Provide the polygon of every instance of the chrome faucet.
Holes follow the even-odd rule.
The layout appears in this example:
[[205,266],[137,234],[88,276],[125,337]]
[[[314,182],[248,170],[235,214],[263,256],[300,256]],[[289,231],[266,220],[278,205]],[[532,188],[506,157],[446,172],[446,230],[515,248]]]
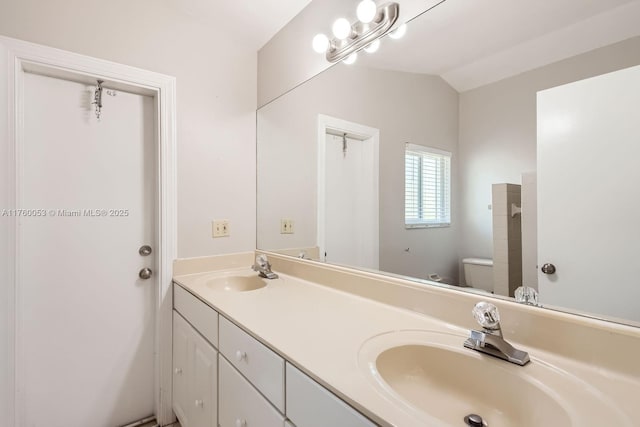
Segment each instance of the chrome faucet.
[[517,349],[504,340],[501,329],[498,309],[492,304],[485,302],[478,302],[472,311],[475,318],[483,329],[482,331],[474,330],[470,330],[470,336],[464,343],[465,347],[523,366],[530,361],[528,353]]
[[275,279],[279,276],[271,270],[271,265],[268,261],[267,256],[263,254],[260,254],[256,256],[255,264],[252,267],[253,270],[258,272],[260,277],[271,279]]

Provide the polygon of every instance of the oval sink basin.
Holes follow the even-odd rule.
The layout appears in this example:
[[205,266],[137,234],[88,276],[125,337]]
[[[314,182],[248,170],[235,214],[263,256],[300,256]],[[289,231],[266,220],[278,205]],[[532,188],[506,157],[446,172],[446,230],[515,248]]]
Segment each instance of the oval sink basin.
[[234,292],[244,292],[251,291],[263,288],[266,286],[266,281],[256,275],[249,276],[233,275],[226,276],[221,276],[207,280],[206,285],[215,290]]
[[461,422],[464,415],[478,414],[492,427],[506,426],[533,427],[557,425],[562,426],[570,426],[570,420],[566,411],[548,394],[518,374],[514,369],[508,370],[494,364],[488,364],[483,360],[442,348],[424,345],[405,345],[387,350],[380,354],[376,361],[376,367],[381,377],[389,386],[410,403],[417,406],[427,403],[430,415],[454,425],[465,425]]
[[463,347],[465,336],[433,331],[398,331],[379,335],[364,343],[360,350],[359,363],[361,370],[370,380],[376,389],[390,400],[414,415],[421,425],[438,426],[465,426],[464,417],[473,414],[480,415],[487,427],[522,427],[604,425],[629,426],[634,424],[609,399],[591,386],[565,371],[532,356],[532,362],[523,367]]

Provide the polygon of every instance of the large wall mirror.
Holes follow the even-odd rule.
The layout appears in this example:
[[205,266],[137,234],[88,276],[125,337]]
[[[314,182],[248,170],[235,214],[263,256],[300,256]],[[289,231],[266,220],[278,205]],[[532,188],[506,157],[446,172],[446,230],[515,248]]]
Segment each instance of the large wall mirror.
[[538,305],[640,326],[640,137],[640,0],[546,0],[541,2],[448,0],[409,22],[404,39],[384,38],[376,54],[361,53],[355,65],[337,64],[258,110],[257,163],[257,245],[259,249],[407,277],[426,285],[451,286],[459,290],[527,300],[537,290]]

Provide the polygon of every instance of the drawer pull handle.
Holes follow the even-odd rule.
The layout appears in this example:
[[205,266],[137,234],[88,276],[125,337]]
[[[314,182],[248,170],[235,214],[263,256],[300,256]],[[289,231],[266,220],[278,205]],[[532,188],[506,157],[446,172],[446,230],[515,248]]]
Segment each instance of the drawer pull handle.
[[176,375],[181,375],[183,371],[182,368],[176,368],[175,367],[174,372]]
[[201,409],[204,405],[204,401],[199,399],[198,399],[196,400],[195,401],[195,406],[197,407],[201,407]]
[[235,425],[237,426],[235,427],[246,427],[247,425],[247,424],[246,420],[242,419],[236,419]]
[[240,362],[247,359],[247,355],[246,352],[245,352],[238,350],[235,355],[238,362]]

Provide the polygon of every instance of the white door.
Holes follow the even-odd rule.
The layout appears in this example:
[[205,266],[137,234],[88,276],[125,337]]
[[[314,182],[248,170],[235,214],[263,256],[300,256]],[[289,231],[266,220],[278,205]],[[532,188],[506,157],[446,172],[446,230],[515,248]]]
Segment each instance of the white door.
[[370,139],[363,140],[347,137],[346,144],[341,136],[326,134],[325,147],[325,189],[324,258],[327,262],[374,269],[378,269],[378,229],[377,214],[378,208],[377,164],[375,146]]
[[22,143],[21,209],[45,209],[46,216],[20,217],[18,243],[17,378],[20,427],[114,427],[151,415],[154,411],[154,300],[156,280],[141,280],[137,274],[142,267],[155,268],[153,255],[144,257],[137,252],[143,244],[154,246],[154,132],[155,110],[152,98],[120,91],[114,97],[103,94],[102,120],[98,123],[91,105],[92,93],[88,85],[61,79],[26,73],[24,77],[24,139]]
[[[640,221],[640,168],[637,163],[640,158],[640,66],[627,69],[543,91],[538,94],[538,234],[539,292],[542,303],[574,308],[584,311],[640,321]],[[545,262],[556,266],[556,274],[544,274],[540,269]]]

